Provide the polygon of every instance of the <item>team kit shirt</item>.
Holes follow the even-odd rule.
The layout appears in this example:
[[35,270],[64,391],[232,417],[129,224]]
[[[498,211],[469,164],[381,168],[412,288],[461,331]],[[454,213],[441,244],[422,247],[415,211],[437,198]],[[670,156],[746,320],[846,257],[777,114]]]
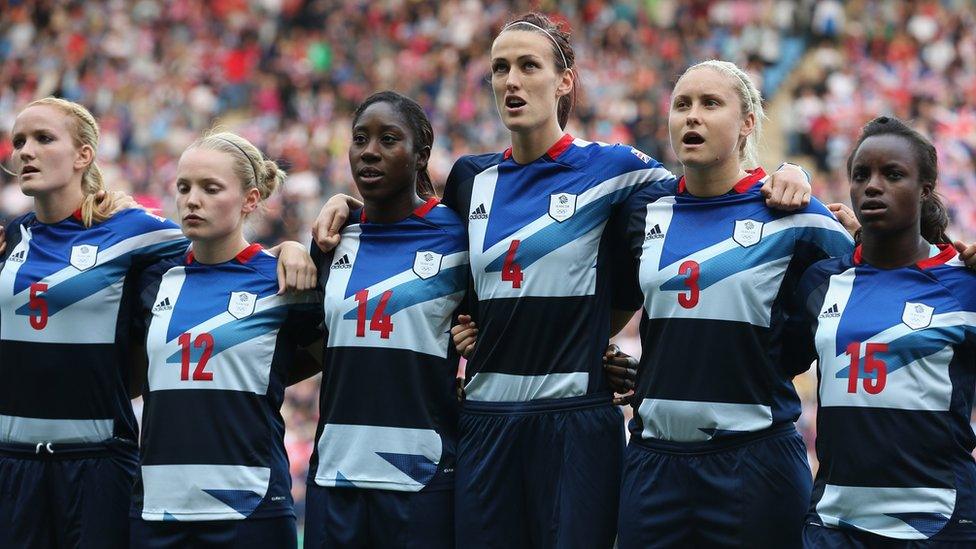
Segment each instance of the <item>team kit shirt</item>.
[[445,203],[466,219],[473,285],[478,302],[474,316],[479,328],[478,344],[466,365],[466,397],[469,401],[510,402],[576,397],[609,392],[602,367],[602,359],[610,334],[610,290],[613,276],[614,242],[620,239],[603,230],[616,207],[637,190],[656,181],[674,179],[657,161],[628,146],[586,142],[565,134],[545,155],[526,165],[516,163],[509,148],[504,153],[461,157],[454,165],[445,189]]
[[277,295],[276,259],[254,243],[228,262],[210,265],[197,262],[192,252],[148,269],[142,279],[143,321],[147,324],[146,343],[148,366],[142,429],[141,461],[134,492],[131,517],[151,521],[171,520],[186,521],[235,520],[293,515],[290,472],[283,442],[284,425],[280,412],[290,365],[294,362],[297,348],[307,346],[321,337],[319,295],[315,292]]
[[138,429],[128,394],[130,371],[130,340],[138,337],[131,321],[137,299],[138,272],[149,264],[184,253],[188,243],[175,223],[137,209],[127,209],[86,229],[78,212],[58,223],[42,224],[32,212],[15,219],[6,227],[7,249],[0,267],[0,380],[0,443],[44,445],[50,450],[60,444],[98,443],[113,438],[135,441]]
[[311,246],[324,294],[326,342],[320,400],[320,418],[309,473],[309,484],[331,488],[359,488],[412,492],[453,488],[457,435],[457,403],[455,385],[459,357],[450,342],[449,328],[468,287],[468,256],[463,225],[455,213],[432,198],[406,218],[394,223],[369,223],[362,208],[353,212],[342,230],[339,246],[327,255]]
[[828,527],[871,532],[882,536],[907,540],[923,540],[937,535],[941,541],[976,541],[976,464],[971,456],[976,440],[970,423],[976,373],[976,274],[964,266],[951,245],[932,246],[929,259],[904,268],[880,269],[863,262],[860,246],[852,254],[818,263],[805,274],[799,291],[809,325],[806,340],[818,358],[819,383],[816,448],[820,466],[815,480],[810,522]]
[[808,366],[785,368],[790,347],[783,342],[789,303],[802,272],[815,261],[851,251],[853,244],[849,235],[822,204],[814,199],[806,208],[791,213],[769,209],[760,190],[766,174],[759,167],[722,196],[702,198],[689,194],[683,179],[647,188],[629,199],[624,217],[630,258],[634,260],[631,280],[615,297],[634,309],[643,304],[641,335],[643,351],[639,366],[634,398],[634,420],[630,423],[631,441],[654,444],[694,444],[715,447],[779,425],[792,424],[800,414],[800,403],[790,380]]

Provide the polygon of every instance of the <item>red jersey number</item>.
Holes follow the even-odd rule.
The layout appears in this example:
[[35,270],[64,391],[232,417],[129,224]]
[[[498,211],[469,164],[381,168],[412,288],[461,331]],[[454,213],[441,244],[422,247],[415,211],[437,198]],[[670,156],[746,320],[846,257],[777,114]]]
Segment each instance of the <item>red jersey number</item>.
[[[202,353],[192,376],[193,381],[213,381],[213,372],[206,371],[206,365],[212,354],[215,343],[212,335],[206,332],[198,334],[196,338],[192,340],[192,346],[203,349]],[[179,336],[178,341],[182,348],[181,359],[181,380],[186,381],[190,379],[191,348],[191,341],[192,337],[190,333],[184,333]]]
[[521,240],[512,240],[504,261],[501,274],[501,280],[511,282],[513,288],[520,288],[523,277],[521,266],[515,262],[515,257]]
[[888,351],[888,343],[866,343],[865,348],[865,354],[863,362],[864,377],[860,377],[860,366],[861,362],[860,351],[860,342],[853,342],[848,345],[846,352],[850,357],[850,362],[848,376],[848,393],[857,393],[858,380],[862,379],[863,388],[869,394],[878,394],[884,390],[886,384],[887,370],[886,363],[875,355]]
[[[391,316],[385,314],[385,310],[389,301],[392,296],[392,290],[387,290],[381,296],[376,308],[370,321],[369,330],[379,332],[381,339],[388,339],[393,330],[393,325]],[[358,303],[357,310],[357,337],[365,337],[367,314],[368,290],[364,289],[357,292],[355,296]]]
[[687,260],[682,263],[678,269],[678,273],[686,276],[684,282],[688,289],[678,294],[678,302],[683,308],[690,309],[698,305],[700,294],[700,289],[698,284],[700,273],[700,264],[692,260]]
[[30,310],[35,312],[29,318],[31,327],[36,330],[42,330],[46,327],[48,320],[48,303],[42,294],[48,290],[48,285],[44,283],[32,283],[30,287],[29,303],[28,306]]

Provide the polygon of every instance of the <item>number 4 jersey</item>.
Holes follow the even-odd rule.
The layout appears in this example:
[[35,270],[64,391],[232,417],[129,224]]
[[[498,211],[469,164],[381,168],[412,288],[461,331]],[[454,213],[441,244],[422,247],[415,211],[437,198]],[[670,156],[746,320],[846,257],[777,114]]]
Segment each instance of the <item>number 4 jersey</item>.
[[684,188],[684,180],[646,188],[633,196],[627,205],[628,242],[638,288],[623,288],[617,299],[631,292],[630,307],[643,303],[644,313],[641,324],[642,352],[634,398],[635,417],[630,427],[633,441],[699,444],[708,447],[734,443],[737,438],[795,421],[801,410],[791,379],[804,368],[785,368],[783,332],[787,321],[787,306],[802,272],[817,260],[846,253],[852,249],[851,237],[822,204],[814,199],[808,207],[792,213],[769,210],[760,191],[765,174],[758,168],[724,195],[706,198],[693,196]]
[[327,335],[316,444],[309,470],[309,483],[332,488],[361,488],[413,492],[425,489],[452,489],[457,429],[457,402],[455,388],[458,359],[448,333],[468,283],[468,257],[464,226],[452,211],[432,199],[403,220],[393,223],[370,223],[361,209],[352,212],[336,250],[326,255],[312,247],[324,293],[325,324]]
[[865,531],[892,538],[912,540],[976,541],[976,466],[971,455],[976,441],[970,422],[976,379],[976,274],[962,264],[951,245],[932,246],[931,257],[907,268],[878,269],[862,261],[860,247],[844,257],[819,262],[807,271],[799,287],[808,328],[805,334],[807,357],[818,356],[819,385],[816,447],[820,465],[815,483],[810,521],[824,526]]
[[275,517],[293,514],[288,463],[283,441],[284,425],[280,412],[289,369],[298,347],[305,347],[321,337],[321,317],[317,292],[277,295],[277,260],[254,243],[228,262],[210,265],[197,262],[191,254],[150,267],[142,279],[142,307],[148,324],[146,342],[148,368],[142,430],[141,461],[135,489],[131,516],[149,520],[209,521]]

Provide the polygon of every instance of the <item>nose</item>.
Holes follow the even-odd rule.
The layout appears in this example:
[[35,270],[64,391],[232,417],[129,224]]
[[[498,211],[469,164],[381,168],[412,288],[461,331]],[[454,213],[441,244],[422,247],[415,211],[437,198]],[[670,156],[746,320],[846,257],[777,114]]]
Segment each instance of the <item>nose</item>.
[[884,193],[883,180],[883,176],[879,173],[875,171],[868,180],[865,186],[865,196],[877,196]]
[[202,194],[202,190],[195,185],[190,187],[189,191],[186,194],[186,207],[192,210],[200,207],[200,201]]
[[520,77],[517,70],[513,68],[508,71],[505,83],[507,91],[514,91],[520,88]]
[[696,101],[688,110],[686,116],[686,125],[696,125],[701,123],[701,107]]
[[378,139],[369,139],[365,145],[362,148],[360,155],[361,160],[368,162],[374,162],[380,159],[380,155],[378,149]]
[[35,157],[33,150],[34,147],[32,139],[25,139],[24,143],[19,150],[19,157],[23,163],[24,162]]

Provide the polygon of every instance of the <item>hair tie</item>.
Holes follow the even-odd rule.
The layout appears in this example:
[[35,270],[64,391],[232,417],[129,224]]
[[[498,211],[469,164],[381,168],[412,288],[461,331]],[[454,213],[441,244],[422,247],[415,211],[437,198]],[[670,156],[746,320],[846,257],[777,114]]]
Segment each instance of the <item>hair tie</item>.
[[570,68],[562,49],[552,34],[545,29],[537,25],[527,21],[517,21],[510,23],[503,28],[501,32],[504,32],[514,25],[527,25],[541,31],[547,35],[557,48],[564,63],[565,68]]

